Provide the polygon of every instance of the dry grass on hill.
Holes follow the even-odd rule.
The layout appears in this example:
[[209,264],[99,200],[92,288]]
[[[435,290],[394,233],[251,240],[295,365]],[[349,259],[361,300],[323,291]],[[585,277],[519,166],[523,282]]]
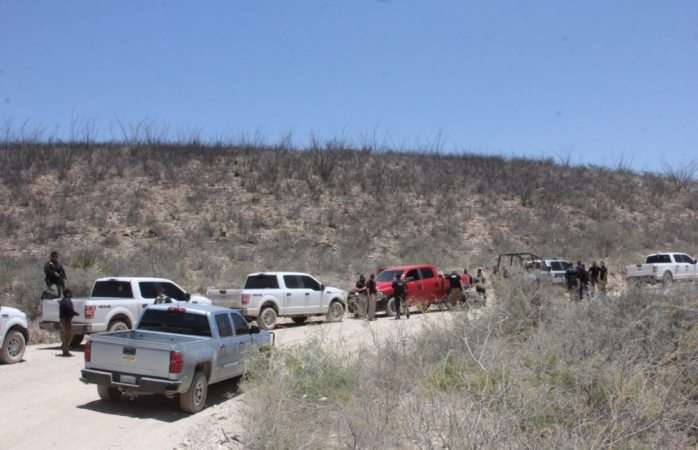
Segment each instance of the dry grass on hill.
[[311,271],[330,283],[348,286],[357,271],[367,272],[384,265],[405,262],[432,262],[446,270],[492,265],[497,252],[520,250],[584,260],[606,258],[617,273],[621,264],[654,249],[673,248],[695,251],[698,229],[694,226],[698,203],[698,186],[676,173],[661,175],[559,164],[549,160],[506,159],[498,157],[350,148],[336,142],[301,150],[285,146],[180,144],[142,140],[126,143],[97,145],[91,142],[45,143],[8,139],[0,143],[0,301],[18,304],[33,313],[42,284],[41,266],[49,250],[58,249],[65,257],[71,288],[84,294],[93,278],[104,275],[152,275],[171,277],[194,291],[212,285],[238,285],[247,271],[281,269]]

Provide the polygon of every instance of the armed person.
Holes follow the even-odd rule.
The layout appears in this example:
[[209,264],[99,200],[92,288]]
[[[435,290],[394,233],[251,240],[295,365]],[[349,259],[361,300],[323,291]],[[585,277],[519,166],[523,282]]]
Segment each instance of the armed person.
[[583,300],[585,295],[588,294],[588,290],[589,274],[584,265],[581,261],[578,261],[577,266],[577,275],[579,287],[579,300]]
[[594,295],[596,294],[596,290],[599,280],[601,272],[601,268],[597,265],[596,261],[593,261],[592,264],[588,270],[590,282],[591,282],[591,294]]
[[66,276],[65,270],[59,260],[59,254],[55,251],[51,251],[49,261],[46,262],[44,266],[45,282],[48,289],[52,291],[52,286],[56,285],[57,297],[61,297],[64,293]]
[[395,321],[401,319],[401,308],[404,303],[407,320],[410,316],[409,306],[406,301],[407,289],[407,285],[405,281],[401,279],[399,275],[396,274],[393,281],[392,286],[394,298],[396,313]]
[[566,283],[569,295],[571,300],[574,300],[575,293],[574,291],[576,290],[578,281],[577,278],[577,271],[574,265],[570,264],[566,270],[565,275]]
[[368,293],[367,320],[369,321],[373,321],[375,320],[377,296],[377,288],[375,278],[375,274],[371,274],[367,283],[366,284],[366,288]]
[[355,285],[355,291],[358,295],[358,302],[357,309],[359,317],[363,318],[367,316],[367,308],[368,304],[367,297],[367,290],[366,281],[364,275],[360,274],[359,278]]
[[453,271],[449,277],[448,281],[450,286],[448,298],[451,306],[456,306],[462,301],[463,295],[463,289],[460,278],[457,273],[458,272]]
[[72,321],[75,316],[80,315],[75,310],[72,301],[72,293],[69,289],[65,289],[63,295],[64,295],[63,299],[59,301],[59,316],[62,328],[62,353],[60,356],[69,357],[73,355],[69,351],[72,340]]

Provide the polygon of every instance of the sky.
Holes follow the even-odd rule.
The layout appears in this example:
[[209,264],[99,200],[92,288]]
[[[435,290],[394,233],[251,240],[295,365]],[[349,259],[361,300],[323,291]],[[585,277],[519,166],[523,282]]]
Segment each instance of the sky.
[[153,131],[177,138],[200,134],[203,139],[258,139],[272,144],[289,135],[295,145],[306,145],[311,137],[402,149],[421,148],[522,157],[550,157],[576,163],[631,167],[637,170],[676,168],[698,159],[698,2],[694,0],[537,1],[297,0],[200,1],[0,0],[0,120],[4,127],[42,127],[47,135],[64,138],[80,134],[89,125],[100,139],[120,138],[123,130],[147,123]]

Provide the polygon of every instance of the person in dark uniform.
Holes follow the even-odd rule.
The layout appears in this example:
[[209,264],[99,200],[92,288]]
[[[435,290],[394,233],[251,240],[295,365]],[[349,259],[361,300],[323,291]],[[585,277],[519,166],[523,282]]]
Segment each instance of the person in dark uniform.
[[588,288],[589,276],[588,272],[586,269],[584,264],[580,261],[578,261],[577,266],[577,275],[579,287],[579,300],[583,300],[584,296],[587,292]]
[[574,299],[574,291],[576,290],[578,281],[577,278],[577,270],[574,265],[570,264],[566,270],[565,275],[566,282],[568,291],[572,300]]
[[451,306],[456,306],[462,299],[463,293],[463,289],[459,275],[454,271],[453,271],[449,277],[449,286],[450,284],[448,299]]
[[359,312],[359,317],[364,318],[367,314],[367,293],[366,280],[364,275],[360,274],[358,280],[355,285],[355,291],[358,295],[358,302],[357,309]]
[[48,289],[51,290],[54,285],[56,286],[57,296],[60,297],[64,294],[66,275],[65,271],[59,260],[59,254],[55,251],[50,252],[50,259],[46,262],[44,266],[45,282]]
[[395,320],[399,320],[401,317],[401,307],[403,303],[405,306],[405,310],[408,320],[410,316],[409,308],[406,303],[407,287],[405,280],[400,279],[399,275],[395,275],[392,285],[394,296],[396,315]]
[[367,321],[374,321],[375,319],[376,308],[377,296],[377,290],[375,278],[375,274],[371,274],[367,283],[366,282],[366,287],[368,294]]
[[608,271],[606,266],[605,265],[604,261],[601,261],[599,271],[599,287],[600,291],[604,296],[606,293],[607,281]]
[[591,266],[588,271],[589,275],[589,279],[591,284],[591,295],[595,295],[596,291],[597,283],[598,285],[601,270],[599,266],[597,265],[596,261],[593,261]]
[[65,289],[63,293],[64,297],[59,303],[59,316],[62,328],[62,356],[68,357],[73,355],[69,351],[72,339],[72,323],[73,317],[79,315],[75,310],[72,301],[72,293],[69,289]]

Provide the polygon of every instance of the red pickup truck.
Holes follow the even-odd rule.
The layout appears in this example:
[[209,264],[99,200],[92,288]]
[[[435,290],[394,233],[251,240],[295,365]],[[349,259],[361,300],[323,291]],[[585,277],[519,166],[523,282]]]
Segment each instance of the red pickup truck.
[[435,266],[427,264],[417,264],[392,267],[382,270],[376,277],[376,281],[378,293],[377,311],[384,311],[391,316],[396,314],[393,293],[392,283],[396,275],[407,283],[407,304],[411,306],[428,307],[429,305],[442,302],[448,295],[449,287],[449,282],[438,270]]

